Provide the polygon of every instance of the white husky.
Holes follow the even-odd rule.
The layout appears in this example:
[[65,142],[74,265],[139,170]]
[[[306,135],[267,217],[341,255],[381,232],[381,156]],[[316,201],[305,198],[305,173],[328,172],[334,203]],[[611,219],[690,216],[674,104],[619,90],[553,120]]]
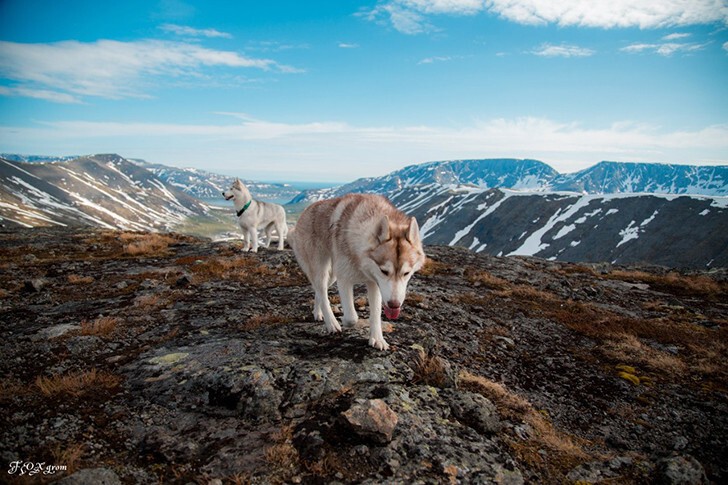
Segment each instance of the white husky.
[[288,232],[284,207],[277,204],[254,200],[248,188],[237,178],[228,190],[221,193],[226,200],[233,200],[239,224],[242,230],[244,243],[243,250],[257,252],[258,248],[258,228],[263,226],[266,236],[266,249],[270,245],[273,229],[278,233],[278,250],[284,250],[284,239]]
[[353,286],[357,283],[365,283],[368,291],[370,332],[369,345],[381,350],[390,348],[382,334],[380,305],[388,319],[396,319],[399,315],[409,281],[414,272],[421,268],[425,260],[417,221],[396,209],[385,197],[369,194],[350,194],[343,197],[316,202],[303,211],[289,239],[297,259],[315,290],[314,319],[323,321],[327,332],[340,332],[341,328],[333,313],[328,299],[327,288],[337,280],[345,325],[352,325],[358,321],[353,298]]

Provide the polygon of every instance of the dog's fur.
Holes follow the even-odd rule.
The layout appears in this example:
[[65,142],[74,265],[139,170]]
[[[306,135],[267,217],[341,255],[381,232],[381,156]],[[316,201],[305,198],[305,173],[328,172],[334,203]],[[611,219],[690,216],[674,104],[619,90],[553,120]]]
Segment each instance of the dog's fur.
[[397,319],[405,297],[407,285],[413,273],[421,268],[425,260],[417,221],[398,210],[385,197],[368,194],[350,194],[343,197],[316,202],[304,210],[289,238],[298,262],[315,290],[314,319],[323,321],[327,332],[340,332],[341,328],[332,311],[327,293],[327,288],[337,280],[343,314],[343,325],[353,325],[358,319],[354,304],[353,287],[355,283],[365,283],[368,291],[370,332],[369,345],[384,351],[390,347],[382,336],[380,305],[389,319]]
[[249,207],[238,217],[238,222],[242,230],[243,238],[243,250],[257,252],[259,244],[258,239],[258,228],[262,227],[266,235],[265,248],[269,247],[274,228],[278,235],[278,250],[284,250],[284,241],[288,231],[287,227],[285,210],[282,206],[277,204],[254,200],[246,186],[237,178],[228,190],[221,193],[226,200],[233,200],[237,213],[250,201]]

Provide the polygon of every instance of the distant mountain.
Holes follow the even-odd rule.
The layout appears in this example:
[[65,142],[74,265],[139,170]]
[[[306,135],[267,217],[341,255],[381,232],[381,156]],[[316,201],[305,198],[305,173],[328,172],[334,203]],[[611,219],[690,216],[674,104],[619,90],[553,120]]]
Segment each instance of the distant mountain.
[[0,224],[5,227],[21,226],[27,227],[57,225],[62,226],[87,225],[129,230],[166,230],[186,221],[189,216],[203,216],[208,213],[209,207],[175,187],[164,182],[148,170],[117,155],[109,154],[80,157],[70,161],[47,163],[28,163],[0,159]]
[[649,193],[715,195],[728,195],[728,166],[699,166],[646,163],[603,162],[584,170],[570,174],[560,174],[548,165],[536,160],[502,159],[482,159],[433,162],[409,166],[381,177],[359,179],[351,183],[334,188],[301,192],[293,202],[310,202],[354,192],[388,193],[417,185],[430,184],[451,184],[473,185],[484,189],[501,188],[536,192],[555,191],[567,191],[594,194],[621,193]]
[[80,157],[76,155],[72,156],[54,156],[32,155],[8,154],[2,153],[4,154],[0,154],[0,158],[2,158],[11,161],[33,163],[66,162]]
[[550,184],[551,190],[583,192],[593,194],[624,193],[648,193],[714,195],[728,195],[728,166],[700,166],[660,164],[614,162],[605,161],[581,171],[556,177]]
[[[235,177],[222,175],[192,168],[179,168],[150,163],[143,160],[131,160],[149,170],[162,180],[192,196],[202,199],[219,199],[223,190],[229,188],[234,181]],[[255,198],[266,199],[289,200],[301,192],[288,184],[281,184],[267,183],[244,180],[243,181]]]
[[658,264],[673,267],[707,268],[728,266],[728,197],[633,194],[610,194],[596,195],[565,193],[532,193],[508,190],[434,185],[417,186],[389,194],[392,202],[409,214],[417,217],[425,243],[463,246],[474,251],[498,256],[527,255],[550,259],[568,261]]
[[525,159],[487,159],[485,160],[462,160],[435,162],[412,165],[379,178],[363,178],[339,187],[306,191],[297,196],[292,202],[312,201],[340,196],[349,193],[379,193],[383,194],[413,186],[427,184],[467,184],[487,188],[503,187],[526,190],[539,190],[548,185],[559,173],[543,162]]

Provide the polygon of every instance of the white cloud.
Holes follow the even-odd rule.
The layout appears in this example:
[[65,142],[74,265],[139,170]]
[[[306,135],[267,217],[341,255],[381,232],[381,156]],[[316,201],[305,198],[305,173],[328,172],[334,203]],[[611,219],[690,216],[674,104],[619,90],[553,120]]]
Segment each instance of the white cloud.
[[373,9],[362,13],[368,20],[389,22],[394,28],[402,33],[411,35],[435,32],[439,30],[427,20],[426,15],[454,15],[458,16],[469,15],[474,15],[481,12],[485,9],[485,0],[389,0],[379,4]]
[[682,43],[676,43],[669,42],[665,43],[653,43],[655,44],[646,43],[632,44],[619,50],[630,53],[652,52],[664,56],[670,56],[676,53],[689,53],[704,49],[708,44]]
[[485,9],[486,0],[398,0],[392,3],[398,3],[403,6],[428,14],[472,15],[479,13]]
[[232,35],[228,33],[219,31],[215,29],[198,29],[191,27],[172,24],[162,24],[159,28],[166,32],[172,33],[176,35],[188,37],[197,37],[220,38],[232,38]]
[[418,64],[432,64],[438,62],[447,62],[453,60],[453,57],[447,56],[433,56],[435,57],[431,57],[425,58],[418,62]]
[[588,57],[594,55],[595,51],[583,47],[561,44],[563,45],[553,45],[548,43],[544,43],[538,48],[532,51],[533,54],[544,57]]
[[728,51],[728,42],[725,42],[722,47],[724,50]]
[[160,76],[187,77],[193,78],[201,75],[207,68],[220,67],[235,69],[256,69],[264,71],[301,72],[295,68],[279,64],[271,59],[251,58],[232,51],[213,50],[191,43],[150,40],[127,42],[100,40],[90,43],[71,41],[43,44],[28,44],[0,41],[0,77],[20,84],[13,87],[15,94],[26,92],[53,92],[76,98],[84,96],[93,96],[116,99],[130,97],[148,97],[143,89],[146,84],[159,81]]
[[82,102],[78,97],[66,93],[62,93],[54,91],[38,89],[31,89],[19,87],[8,87],[0,86],[0,96],[19,97],[26,97],[45,100],[65,104],[77,104]]
[[693,131],[663,130],[653,126],[630,122],[622,122],[600,127],[585,127],[578,123],[564,123],[542,118],[491,119],[460,127],[428,126],[355,126],[341,121],[314,121],[306,123],[284,123],[256,119],[244,113],[218,113],[234,118],[236,122],[198,125],[72,121],[44,123],[35,128],[0,126],[0,144],[10,151],[27,152],[29,147],[36,151],[59,153],[66,144],[73,153],[115,151],[125,156],[145,158],[151,161],[183,163],[201,168],[214,168],[204,164],[211,159],[218,160],[222,169],[238,167],[241,160],[254,160],[258,169],[279,170],[283,177],[299,170],[310,178],[348,180],[362,176],[381,175],[411,163],[433,160],[499,157],[536,158],[551,164],[559,171],[575,171],[602,160],[653,161],[672,163],[728,163],[728,124],[716,125]]
[[662,37],[662,40],[669,41],[679,40],[682,39],[687,38],[691,36],[691,34],[687,33],[673,33]]
[[624,28],[628,27],[651,28],[660,28],[715,23],[728,24],[728,6],[724,0],[628,0],[563,0],[555,1],[533,0],[387,0],[381,2],[373,9],[363,14],[371,20],[388,20],[395,29],[406,34],[419,34],[438,30],[428,21],[428,16],[439,15],[475,15],[486,11],[513,22],[530,25],[555,24],[561,26],[572,26],[606,28]]
[[357,44],[353,43],[348,43],[340,42],[338,45],[339,48],[348,49],[355,49],[361,47]]
[[728,24],[728,6],[724,0],[592,0],[564,0],[554,1],[532,0],[487,0],[487,7],[489,11],[516,23],[535,25],[554,24],[561,26],[573,26],[607,28],[637,27],[642,28],[660,28],[701,24],[718,23]]

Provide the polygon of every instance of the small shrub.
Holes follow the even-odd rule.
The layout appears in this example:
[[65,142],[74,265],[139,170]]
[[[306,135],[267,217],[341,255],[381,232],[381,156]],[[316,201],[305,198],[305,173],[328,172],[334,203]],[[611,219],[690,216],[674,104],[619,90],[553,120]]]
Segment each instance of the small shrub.
[[62,447],[58,443],[51,452],[54,462],[50,465],[61,465],[66,467],[65,474],[70,475],[77,471],[80,467],[81,458],[84,452],[84,444],[73,444]]
[[440,274],[445,272],[449,267],[449,266],[443,263],[439,262],[427,257],[423,266],[417,273],[424,276],[432,276],[436,274]]
[[251,331],[262,327],[269,326],[277,325],[283,323],[287,323],[291,320],[279,315],[267,314],[264,315],[255,315],[247,320],[240,328],[245,331]]
[[418,349],[414,361],[413,371],[414,371],[413,383],[422,383],[440,388],[445,387],[446,383],[452,379],[448,374],[448,368],[444,361],[439,357],[430,353],[426,353],[423,349]]
[[280,431],[273,436],[274,444],[266,449],[265,454],[265,458],[267,463],[275,467],[285,476],[287,476],[295,471],[299,463],[299,453],[293,445],[293,426],[284,426]]
[[145,295],[138,296],[134,301],[134,305],[142,309],[147,309],[155,307],[159,305],[161,300],[160,296],[156,294],[149,294]]
[[508,288],[510,285],[507,280],[497,277],[488,272],[480,270],[475,271],[466,271],[465,276],[469,283],[479,286],[484,286],[487,288],[502,290]]
[[98,371],[94,368],[89,371],[83,371],[61,375],[54,375],[50,377],[38,376],[35,381],[35,385],[43,395],[50,397],[61,395],[79,396],[87,392],[91,392],[101,389],[112,389],[117,387],[121,381],[120,377],[104,371]]
[[176,239],[169,235],[154,233],[145,234],[129,233],[124,233],[119,236],[121,241],[130,241],[123,245],[123,252],[128,255],[133,256],[157,254],[166,251],[170,243],[174,242]]
[[712,278],[706,275],[683,275],[675,271],[664,274],[655,274],[642,271],[633,271],[615,270],[606,275],[607,278],[633,282],[641,282],[646,283],[659,290],[678,295],[690,295],[701,296],[712,301],[718,301],[725,300],[728,296],[728,283],[724,282],[719,282]]
[[102,337],[108,337],[113,333],[117,326],[119,319],[115,317],[100,317],[90,322],[85,320],[81,322],[81,335],[92,335]]
[[68,283],[76,285],[77,284],[89,284],[94,282],[94,278],[91,276],[82,276],[74,274],[69,274],[67,278]]

